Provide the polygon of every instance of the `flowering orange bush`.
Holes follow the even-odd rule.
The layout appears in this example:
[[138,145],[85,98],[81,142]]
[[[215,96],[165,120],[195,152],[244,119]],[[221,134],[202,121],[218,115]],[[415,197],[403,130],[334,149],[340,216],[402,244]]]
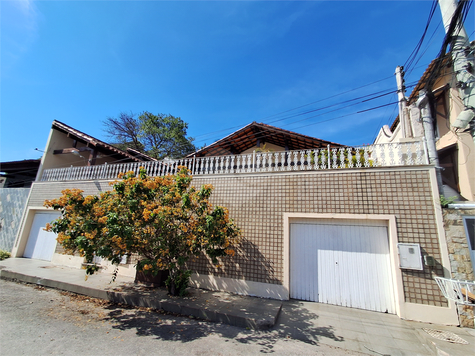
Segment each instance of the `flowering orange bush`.
[[121,180],[111,183],[114,190],[95,196],[84,197],[81,190],[64,190],[60,198],[44,202],[46,207],[51,207],[62,212],[62,216],[46,228],[58,234],[58,240],[69,253],[79,252],[90,264],[87,270],[88,275],[93,273],[98,269],[93,263],[94,256],[99,256],[118,264],[125,255],[138,254],[137,270],[157,274],[159,270],[169,269],[168,284],[177,288],[180,294],[185,291],[191,271],[186,270],[185,263],[193,256],[197,256],[202,252],[206,253],[214,263],[218,264],[218,256],[234,255],[234,246],[238,243],[240,231],[229,217],[228,209],[218,206],[214,207],[208,202],[212,189],[212,185],[205,185],[198,190],[191,186],[192,177],[186,167],[180,167],[178,174],[161,177],[148,177],[142,168],[138,177],[132,172],[118,175]]

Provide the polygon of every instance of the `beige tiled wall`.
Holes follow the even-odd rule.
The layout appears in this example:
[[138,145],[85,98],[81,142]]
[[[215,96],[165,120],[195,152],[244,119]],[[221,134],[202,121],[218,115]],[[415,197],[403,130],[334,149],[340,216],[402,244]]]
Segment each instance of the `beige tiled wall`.
[[193,265],[200,273],[213,274],[224,277],[244,279],[259,282],[282,284],[283,278],[283,213],[390,214],[396,215],[399,242],[421,243],[422,253],[433,256],[439,264],[434,268],[424,267],[424,271],[415,271],[403,270],[404,293],[407,302],[444,306],[448,304],[433,280],[434,275],[443,275],[433,199],[428,170],[392,171],[372,169],[358,172],[319,172],[285,175],[274,174],[256,176],[212,177],[194,177],[194,185],[211,184],[215,187],[212,197],[212,203],[226,206],[230,211],[231,216],[243,231],[244,245],[234,258],[225,258],[224,268],[215,268],[202,260]]
[[[235,257],[224,257],[222,267],[217,268],[213,266],[204,258],[195,261],[191,264],[199,273],[273,284],[283,284],[283,213],[387,214],[396,215],[399,242],[409,242],[420,243],[423,253],[433,256],[438,263],[434,268],[424,267],[424,271],[411,271],[403,270],[403,283],[406,302],[443,306],[448,305],[433,280],[434,275],[443,276],[434,204],[431,186],[429,168],[414,168],[407,170],[370,168],[357,171],[328,171],[257,174],[245,174],[225,176],[194,176],[193,185],[213,184],[214,188],[211,200],[215,204],[226,206],[243,232],[243,241]],[[110,188],[107,182],[88,182],[40,183],[33,185],[29,206],[40,206],[45,199],[57,198],[63,188],[77,188],[85,190],[86,194],[93,194]]]

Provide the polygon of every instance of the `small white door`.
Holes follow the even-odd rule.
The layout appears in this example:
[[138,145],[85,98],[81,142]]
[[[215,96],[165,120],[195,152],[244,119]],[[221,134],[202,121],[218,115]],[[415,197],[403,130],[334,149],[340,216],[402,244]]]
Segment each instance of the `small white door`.
[[50,261],[56,248],[56,239],[57,235],[54,233],[45,231],[46,224],[51,222],[60,216],[60,212],[37,212],[34,217],[26,247],[24,252],[23,257]]
[[291,224],[290,247],[290,294],[291,298],[299,299],[382,312],[395,313],[395,305],[389,254],[389,245],[387,227],[381,226],[344,225],[309,223],[297,223]]

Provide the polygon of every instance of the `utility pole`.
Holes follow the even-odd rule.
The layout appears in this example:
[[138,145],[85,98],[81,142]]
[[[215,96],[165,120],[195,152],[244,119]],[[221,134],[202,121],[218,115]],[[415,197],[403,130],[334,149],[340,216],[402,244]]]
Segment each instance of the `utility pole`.
[[406,106],[407,102],[407,99],[405,95],[406,87],[405,89],[404,74],[405,74],[402,66],[397,66],[395,74],[396,75],[397,87],[399,111],[399,119],[401,126],[402,136],[403,138],[412,137],[411,133],[411,129],[407,119],[407,110]]
[[464,109],[459,115],[452,126],[463,130],[469,123],[472,137],[475,143],[475,78],[474,74],[475,60],[474,54],[475,46],[474,42],[471,45],[463,24],[458,24],[457,29],[453,34],[448,34],[451,21],[458,4],[458,0],[438,0],[442,15],[445,30],[447,34],[452,36],[451,50],[454,69],[457,79],[457,86],[464,105]]

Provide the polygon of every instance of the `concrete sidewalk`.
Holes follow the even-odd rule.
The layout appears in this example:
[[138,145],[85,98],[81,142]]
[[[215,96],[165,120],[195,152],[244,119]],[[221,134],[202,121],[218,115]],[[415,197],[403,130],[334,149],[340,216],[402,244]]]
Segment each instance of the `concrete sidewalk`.
[[[98,273],[85,280],[85,271],[58,266],[44,261],[18,258],[0,261],[0,277],[50,287],[130,305],[148,307],[242,327],[260,330],[272,329],[266,332],[282,338],[292,338],[316,345],[321,343],[349,350],[375,355],[474,355],[475,343],[475,330],[462,328],[406,321],[394,315],[296,300],[285,301],[239,296],[222,292],[214,292],[190,288],[188,297],[181,298],[168,296],[164,289],[151,289],[134,285],[133,278],[120,276],[111,284],[111,275]],[[444,341],[443,336],[454,341],[469,342],[466,344]],[[435,334],[438,338],[431,336],[428,332]]]

